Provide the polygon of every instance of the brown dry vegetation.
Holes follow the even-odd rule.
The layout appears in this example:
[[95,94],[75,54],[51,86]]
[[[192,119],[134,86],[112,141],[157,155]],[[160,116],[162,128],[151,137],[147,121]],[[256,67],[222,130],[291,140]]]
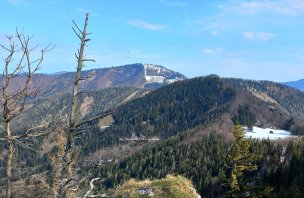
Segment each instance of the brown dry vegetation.
[[[191,181],[184,177],[180,176],[176,176],[168,175],[166,178],[158,180],[149,180],[139,181],[131,179],[120,186],[116,189],[115,193],[115,197],[133,198],[148,197],[163,198],[161,197],[180,198],[197,198],[201,196],[197,193]],[[150,193],[143,194],[148,191]]]

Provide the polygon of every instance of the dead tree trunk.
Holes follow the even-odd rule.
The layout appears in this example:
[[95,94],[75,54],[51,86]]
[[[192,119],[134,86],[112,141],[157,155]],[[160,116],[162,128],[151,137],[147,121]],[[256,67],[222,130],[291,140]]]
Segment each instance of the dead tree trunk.
[[[49,184],[45,181],[42,182],[48,197],[54,197],[58,198],[65,197],[80,197],[81,194],[84,194],[83,190],[78,186],[86,180],[90,177],[80,178],[75,168],[77,161],[75,142],[76,131],[79,133],[80,127],[91,121],[104,117],[112,113],[110,112],[106,113],[86,119],[82,119],[80,118],[78,102],[79,98],[79,86],[81,81],[88,78],[81,75],[82,70],[85,62],[96,61],[93,59],[88,59],[84,57],[84,51],[88,41],[91,41],[86,37],[92,33],[87,33],[88,19],[89,15],[87,13],[83,29],[82,31],[73,20],[74,25],[73,30],[80,41],[80,48],[75,55],[77,63],[76,74],[73,84],[73,89],[71,107],[67,120],[62,123],[62,127],[56,127],[55,132],[59,133],[57,134],[58,151],[55,153],[50,155],[51,165],[53,167],[51,184]],[[86,192],[85,197],[93,197],[93,195],[89,195],[93,190],[94,186],[93,183],[97,178],[91,180],[89,192]]]
[[14,148],[13,143],[11,139],[11,137],[10,122],[6,122],[5,125],[5,129],[7,132],[7,138],[8,148],[7,155],[8,159],[7,164],[7,171],[6,169],[7,174],[6,185],[7,185],[6,190],[6,196],[7,198],[11,198],[12,196],[12,184],[11,186],[12,175],[13,157]]
[[65,147],[61,162],[59,162],[63,164],[58,164],[59,168],[61,166],[58,190],[59,192],[57,193],[59,197],[73,197],[73,192],[77,191],[79,183],[77,175],[75,171],[75,164],[77,160],[77,151],[75,147],[75,136],[76,130],[79,125],[79,108],[78,104],[79,90],[79,86],[81,81],[87,79],[80,74],[84,66],[84,62],[93,61],[95,60],[91,59],[86,59],[84,56],[84,50],[87,42],[91,40],[86,37],[91,33],[87,33],[88,18],[89,16],[87,13],[86,15],[84,26],[82,31],[73,20],[74,25],[73,30],[74,32],[81,42],[80,44],[80,48],[75,55],[77,63],[77,67],[76,74],[73,84],[73,89],[71,105],[70,113],[68,121],[68,125],[66,130],[66,134],[65,136],[66,140],[64,144]]
[[73,22],[75,26],[73,29],[75,33],[80,40],[81,41],[80,48],[76,54],[75,52],[75,56],[77,61],[77,69],[73,87],[73,93],[71,107],[71,111],[69,119],[69,124],[67,133],[67,137],[66,150],[68,166],[67,169],[67,176],[70,177],[73,173],[72,166],[73,168],[73,160],[75,153],[74,146],[75,134],[78,116],[79,106],[78,108],[79,87],[80,81],[86,79],[80,75],[85,61],[95,61],[92,59],[85,59],[84,56],[84,51],[86,44],[91,39],[87,39],[87,35],[91,34],[87,32],[88,18],[89,14],[86,14],[86,17],[83,30],[81,31],[74,21]]
[[[12,196],[12,189],[11,182],[12,176],[13,156],[14,147],[12,141],[11,126],[10,128],[9,110],[8,104],[9,100],[9,84],[10,80],[8,75],[5,75],[5,85],[3,88],[3,102],[4,100],[3,107],[3,115],[5,124],[6,138],[8,146],[7,154],[7,158],[6,177],[6,196],[7,198],[11,198]],[[6,74],[8,74],[8,65],[11,61],[14,51],[12,49],[9,55],[6,60],[5,73]]]

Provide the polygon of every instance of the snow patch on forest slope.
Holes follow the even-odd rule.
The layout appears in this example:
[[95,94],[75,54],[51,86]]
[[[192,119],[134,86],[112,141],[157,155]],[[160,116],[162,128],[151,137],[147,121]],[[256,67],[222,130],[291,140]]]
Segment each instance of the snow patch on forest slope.
[[242,127],[244,128],[245,136],[246,138],[263,139],[268,139],[273,140],[289,138],[294,137],[294,138],[298,136],[292,136],[291,132],[284,130],[280,129],[266,128],[262,128],[255,126],[254,125],[252,129],[248,129],[247,127]]

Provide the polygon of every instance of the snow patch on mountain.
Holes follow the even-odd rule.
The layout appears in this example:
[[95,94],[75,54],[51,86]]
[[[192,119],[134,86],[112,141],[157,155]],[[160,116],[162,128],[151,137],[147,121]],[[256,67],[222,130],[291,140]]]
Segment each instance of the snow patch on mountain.
[[161,74],[165,72],[169,72],[171,71],[161,66],[152,64],[143,64],[146,72],[149,68],[150,69],[155,71],[159,74]]
[[177,73],[158,65],[148,64],[143,64],[144,68],[144,71],[145,79],[147,82],[148,83],[155,83],[166,84],[170,84],[180,80],[184,80],[186,78],[177,75]]
[[[159,66],[151,64],[144,64],[144,70],[145,78],[148,83],[164,83],[165,81],[165,77],[161,75],[163,72],[168,71],[164,68],[162,68]],[[154,74],[155,73],[160,75],[149,75],[147,74],[151,72],[151,70]]]
[[169,79],[167,80],[168,84],[175,83],[173,82],[184,80],[184,78],[180,77],[176,77],[172,79]]
[[146,82],[147,81],[150,83],[164,83],[165,79],[165,77],[161,76],[149,76],[145,75]]
[[266,128],[262,128],[255,126],[254,125],[252,129],[250,129],[247,127],[243,127],[245,133],[245,137],[247,138],[260,139],[268,139],[273,140],[290,138],[292,137],[294,138],[298,137],[296,136],[291,135],[291,132],[284,130],[280,129]]

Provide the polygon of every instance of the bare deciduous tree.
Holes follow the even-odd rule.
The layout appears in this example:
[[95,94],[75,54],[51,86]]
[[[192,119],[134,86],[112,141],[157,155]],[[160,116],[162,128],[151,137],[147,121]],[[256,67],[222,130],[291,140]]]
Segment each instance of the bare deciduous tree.
[[[8,145],[7,153],[6,176],[6,198],[12,198],[12,184],[11,184],[13,173],[13,167],[14,145],[15,143],[22,144],[24,140],[35,138],[44,134],[45,133],[40,130],[48,125],[46,122],[27,130],[23,133],[14,134],[11,128],[12,120],[16,118],[25,108],[29,98],[37,96],[43,92],[41,88],[31,84],[33,76],[40,68],[43,61],[45,52],[51,50],[50,45],[40,51],[40,55],[37,59],[33,60],[32,55],[36,52],[37,46],[31,47],[30,42],[32,38],[21,33],[16,30],[16,36],[7,36],[7,44],[0,44],[0,47],[8,53],[4,61],[4,69],[2,79],[1,95],[2,115],[4,122],[4,137],[0,137],[0,140],[4,142]],[[19,84],[17,89],[12,89],[12,83],[18,78],[22,78],[26,82]],[[17,61],[13,60],[17,58]]]
[[[82,126],[89,122],[100,118],[109,115],[110,113],[103,114],[85,119],[81,118],[79,103],[79,86],[81,81],[88,78],[81,75],[82,70],[85,62],[96,61],[93,59],[84,58],[84,50],[90,40],[86,37],[91,33],[87,33],[88,17],[90,15],[86,14],[83,30],[78,27],[74,21],[73,31],[80,40],[80,48],[75,55],[77,63],[76,75],[72,85],[73,89],[72,99],[69,114],[66,119],[61,120],[60,126],[52,127],[49,126],[50,122],[41,122],[41,124],[30,129],[20,134],[13,134],[11,130],[11,121],[19,115],[25,108],[29,98],[37,96],[42,93],[42,89],[33,85],[31,82],[35,73],[39,70],[44,57],[44,53],[50,50],[49,46],[41,50],[41,54],[37,60],[31,61],[31,53],[38,47],[30,48],[30,44],[31,37],[26,37],[17,31],[17,40],[20,45],[20,49],[16,49],[18,45],[15,45],[13,37],[7,37],[9,41],[9,46],[1,45],[1,47],[9,53],[5,60],[5,68],[3,78],[2,96],[3,116],[5,127],[5,136],[0,138],[2,141],[6,142],[8,146],[7,177],[6,197],[12,197],[12,186],[11,182],[12,178],[13,156],[14,150],[14,143],[22,144],[24,140],[32,139],[48,133],[47,131],[52,131],[57,134],[57,138],[58,148],[56,153],[50,155],[50,163],[53,168],[52,175],[52,180],[50,184],[46,182],[43,178],[36,178],[42,182],[46,197],[70,197],[81,196],[90,197],[94,187],[93,182],[97,180],[96,178],[91,180],[90,187],[88,191],[79,188],[79,185],[86,180],[90,180],[88,176],[84,178],[80,178],[78,174],[77,161],[78,151],[75,145],[75,135],[81,131],[85,131]],[[21,84],[17,90],[11,90],[11,83],[16,78],[21,76],[26,79]],[[16,53],[21,54],[17,65],[13,65],[13,58]],[[12,65],[15,67],[9,67]]]

